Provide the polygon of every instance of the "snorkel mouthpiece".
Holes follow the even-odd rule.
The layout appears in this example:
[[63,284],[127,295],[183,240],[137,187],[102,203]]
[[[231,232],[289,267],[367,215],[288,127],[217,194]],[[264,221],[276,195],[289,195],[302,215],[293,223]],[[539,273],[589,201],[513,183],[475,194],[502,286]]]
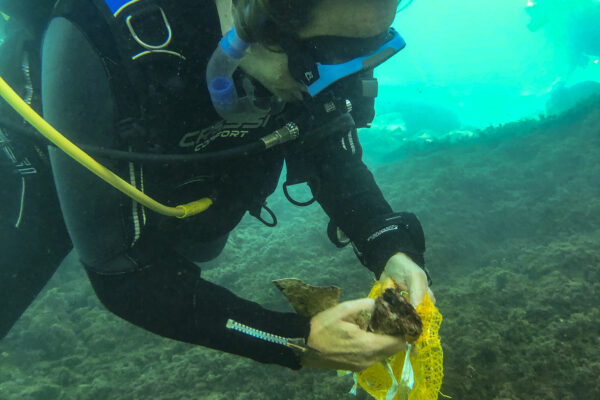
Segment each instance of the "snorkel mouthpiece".
[[244,56],[249,44],[240,38],[234,27],[223,37],[214,52],[208,64],[206,75],[208,88],[214,108],[221,117],[228,121],[238,121],[260,115],[265,115],[268,110],[262,110],[255,106],[253,100],[248,96],[239,98],[233,79],[233,74],[240,64],[241,60]]

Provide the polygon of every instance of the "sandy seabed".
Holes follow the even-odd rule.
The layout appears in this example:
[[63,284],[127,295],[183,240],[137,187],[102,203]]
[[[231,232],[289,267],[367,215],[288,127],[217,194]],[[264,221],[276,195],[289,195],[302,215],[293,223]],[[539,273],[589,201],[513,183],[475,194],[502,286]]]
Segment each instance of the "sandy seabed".
[[[460,400],[541,400],[600,399],[600,193],[600,99],[596,99],[557,117],[512,123],[478,132],[477,138],[456,143],[439,143],[389,152],[386,163],[374,168],[373,173],[394,209],[414,211],[421,219],[428,240],[427,263],[435,282],[433,288],[444,319],[441,332],[444,349],[445,380],[441,392]],[[239,399],[350,399],[351,376],[338,377],[335,372],[311,370],[293,371],[157,337],[120,320],[103,309],[72,255],[0,346],[0,399],[46,400],[51,399]],[[289,307],[270,282],[281,277],[297,277],[314,284],[336,284],[342,287],[344,300],[364,296],[373,282],[372,274],[358,263],[349,247],[339,251],[325,238],[326,217],[317,205],[302,209],[292,208],[278,193],[269,203],[280,219],[280,225],[272,230],[249,218],[232,235],[224,253],[215,261],[203,267],[203,276],[267,307],[286,311]],[[362,136],[390,134],[384,129],[362,131]],[[369,396],[359,392],[357,399],[365,399]]]

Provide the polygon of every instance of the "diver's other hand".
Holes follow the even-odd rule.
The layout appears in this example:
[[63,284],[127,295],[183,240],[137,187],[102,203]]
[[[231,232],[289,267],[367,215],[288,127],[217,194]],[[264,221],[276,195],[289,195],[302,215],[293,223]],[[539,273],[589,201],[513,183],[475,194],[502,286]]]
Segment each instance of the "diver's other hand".
[[307,343],[311,350],[302,355],[302,365],[327,369],[336,369],[356,371],[360,371],[394,354],[406,349],[405,341],[399,337],[370,333],[361,329],[355,322],[363,310],[372,313],[376,304],[373,299],[364,298],[340,303],[336,306],[323,311],[312,317],[310,332]]
[[397,253],[389,259],[381,275],[380,280],[384,280],[390,278],[394,280],[403,289],[408,291],[410,295],[410,302],[415,307],[423,301],[426,291],[431,299],[435,304],[435,298],[433,292],[428,287],[428,283],[426,274],[410,257],[403,253]]

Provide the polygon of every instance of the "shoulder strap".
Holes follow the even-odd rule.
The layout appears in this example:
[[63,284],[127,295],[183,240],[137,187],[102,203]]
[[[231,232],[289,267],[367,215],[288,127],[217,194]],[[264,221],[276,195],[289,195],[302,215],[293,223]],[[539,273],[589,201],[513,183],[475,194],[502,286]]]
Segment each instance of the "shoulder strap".
[[82,33],[86,35],[91,44],[96,48],[98,54],[102,60],[110,80],[110,84],[115,94],[116,110],[115,123],[119,130],[120,138],[126,138],[130,129],[142,120],[142,116],[138,94],[129,76],[129,68],[124,68],[122,63],[120,47],[113,33],[106,16],[99,12],[97,7],[91,1],[71,0],[61,0],[55,8],[53,17],[65,17],[80,28]]
[[[157,125],[164,124],[160,117],[166,113],[177,114],[179,119],[185,118],[204,89],[203,69],[220,38],[220,30],[214,2],[199,2],[195,0],[62,0],[59,15],[64,15],[80,26],[97,49],[109,73],[117,107],[117,126],[123,143],[138,149],[145,148],[147,142],[160,143],[160,138],[155,138]],[[164,107],[173,107],[177,110],[165,110]],[[186,109],[174,105],[185,104]],[[195,88],[191,94],[190,86]]]

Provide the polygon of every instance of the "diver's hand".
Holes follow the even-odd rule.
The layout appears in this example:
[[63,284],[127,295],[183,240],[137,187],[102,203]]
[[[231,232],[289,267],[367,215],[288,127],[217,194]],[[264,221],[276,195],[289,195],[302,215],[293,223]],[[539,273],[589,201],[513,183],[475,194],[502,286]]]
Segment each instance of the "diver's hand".
[[372,313],[375,305],[374,299],[365,298],[340,303],[336,306],[323,311],[312,317],[310,333],[306,344],[312,349],[302,355],[302,365],[328,369],[336,369],[356,371],[360,371],[398,352],[407,349],[403,338],[366,332],[359,327],[355,322],[362,310]]
[[426,291],[431,299],[435,304],[435,298],[433,292],[428,287],[427,277],[424,271],[404,253],[397,253],[389,259],[381,275],[380,280],[384,280],[390,278],[394,280],[402,289],[408,291],[410,295],[410,302],[415,307],[423,301]]

